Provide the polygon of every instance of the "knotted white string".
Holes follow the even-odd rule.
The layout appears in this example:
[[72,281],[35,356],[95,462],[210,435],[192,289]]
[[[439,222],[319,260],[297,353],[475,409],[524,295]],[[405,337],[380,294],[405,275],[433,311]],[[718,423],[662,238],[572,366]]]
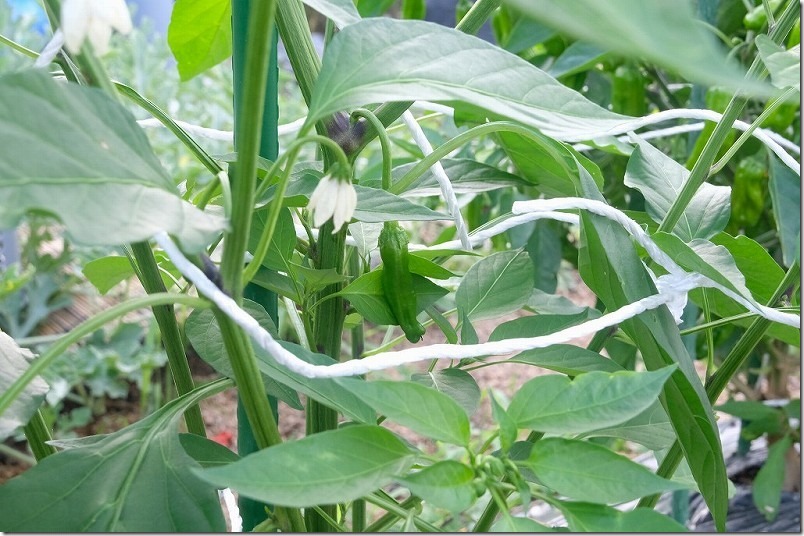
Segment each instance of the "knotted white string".
[[641,245],[654,260],[670,273],[656,279],[659,293],[641,299],[602,316],[545,336],[510,339],[473,345],[438,344],[376,354],[362,359],[327,365],[313,365],[302,360],[284,348],[253,318],[213,284],[196,266],[189,262],[164,232],[153,237],[184,276],[195,284],[198,291],[218,306],[220,310],[246,331],[259,346],[267,351],[277,362],[291,371],[310,378],[328,378],[360,375],[425,360],[478,358],[492,355],[499,356],[568,342],[618,324],[637,315],[668,304],[678,321],[688,292],[694,288],[703,287],[717,288],[751,311],[773,321],[796,327],[800,326],[800,316],[784,313],[756,303],[752,298],[742,296],[699,273],[687,273],[658,247],[637,223],[618,210],[598,201],[578,198],[566,198],[520,202],[514,204],[513,211],[520,214],[553,216],[556,210],[581,209],[615,220]]

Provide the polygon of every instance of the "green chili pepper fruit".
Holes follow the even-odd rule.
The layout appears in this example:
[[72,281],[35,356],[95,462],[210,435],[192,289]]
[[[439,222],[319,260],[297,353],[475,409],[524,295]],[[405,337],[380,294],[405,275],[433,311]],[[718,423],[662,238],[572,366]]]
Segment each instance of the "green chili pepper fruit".
[[409,269],[408,248],[408,234],[395,222],[386,222],[380,234],[378,243],[383,264],[382,277],[382,285],[386,300],[399,325],[410,342],[419,342],[425,333],[425,327],[416,319],[417,307],[417,299],[413,284],[412,274]]
[[787,127],[791,125],[795,119],[800,107],[798,103],[792,102],[785,102],[780,105],[763,121],[761,127],[768,128],[777,132],[783,132]]
[[767,187],[768,173],[766,159],[762,157],[752,156],[741,159],[735,171],[731,197],[731,217],[732,223],[742,229],[751,227],[757,224],[765,208],[765,198]]
[[643,116],[647,113],[646,92],[645,87],[646,81],[640,70],[634,63],[626,62],[616,68],[613,75],[611,105],[614,112],[635,117],[639,117]]

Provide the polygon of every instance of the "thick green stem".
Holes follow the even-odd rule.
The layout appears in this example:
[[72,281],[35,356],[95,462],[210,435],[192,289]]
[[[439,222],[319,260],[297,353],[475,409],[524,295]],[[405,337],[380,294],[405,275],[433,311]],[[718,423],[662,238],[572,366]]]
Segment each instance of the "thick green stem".
[[27,385],[72,345],[84,337],[91,334],[110,322],[138,309],[167,304],[182,304],[198,308],[204,308],[209,306],[206,300],[185,295],[168,293],[160,293],[132,299],[110,308],[88,319],[60,338],[36,359],[31,364],[0,396],[0,415],[7,410],[11,403],[18,398]]
[[[345,306],[343,298],[338,297],[322,301],[316,308],[314,319],[314,347],[316,351],[340,361],[342,332],[345,315]],[[323,270],[332,268],[341,273],[343,268],[346,227],[333,234],[334,224],[329,220],[320,229],[316,255],[317,260],[316,267]],[[309,400],[307,408],[307,433],[312,434],[335,429],[338,422],[338,412],[331,408],[314,400]],[[313,509],[306,511],[308,529],[312,532],[325,531],[328,526],[326,519]],[[324,298],[340,291],[343,285],[339,283],[327,287],[319,293],[319,298]],[[334,505],[323,506],[326,513],[331,516],[335,515]]]
[[[376,493],[365,496],[366,501],[384,509],[398,518],[407,519],[411,512],[394,501]],[[439,528],[425,521],[417,516],[413,516],[413,522],[418,529],[424,532],[442,532]],[[416,499],[419,503],[422,500]],[[370,532],[367,528],[366,532]]]
[[[763,317],[759,317],[754,320],[729,353],[716,373],[712,375],[706,386],[706,392],[710,403],[714,403],[718,398],[730,380],[743,364],[760,341],[772,322]],[[656,474],[665,478],[671,478],[683,456],[680,444],[677,440],[668,452],[657,470]],[[788,271],[767,304],[769,306],[775,305],[788,289],[799,281],[800,268],[796,262]],[[660,495],[652,495],[642,498],[638,505],[651,508],[655,506]]]
[[365,118],[374,128],[377,133],[380,142],[383,166],[382,167],[382,181],[381,179],[382,188],[387,191],[390,190],[392,181],[392,161],[390,139],[382,124],[375,114],[368,109],[358,108],[352,112],[352,115]]
[[[231,220],[231,230],[226,234],[221,266],[221,272],[224,288],[237,303],[242,303],[243,283],[243,265],[251,223],[255,192],[257,156],[260,144],[266,87],[276,4],[275,0],[250,2],[246,39],[249,45],[246,49],[243,70],[243,84],[238,88],[242,106],[236,120],[235,137],[238,153],[238,160],[232,179],[233,214]],[[230,354],[232,361],[239,358]]]
[[277,24],[281,38],[288,53],[288,57],[295,77],[299,85],[303,97],[308,106],[311,101],[314,85],[321,68],[321,61],[313,44],[305,10],[301,0],[284,0],[278,3],[277,14]]
[[[172,305],[160,305],[152,308],[153,313],[159,327],[167,356],[170,369],[179,396],[186,394],[195,388],[181,336]],[[132,244],[131,248],[136,261],[141,281],[146,291],[150,294],[162,293],[166,291],[150,246],[146,241]],[[188,431],[198,435],[205,436],[205,427],[199,406],[192,406],[184,416]]]
[[24,428],[24,432],[36,460],[40,461],[46,457],[57,452],[55,448],[47,443],[52,437],[49,429],[46,424],[41,412],[41,410],[37,410]]
[[[732,128],[734,122],[739,116],[748,100],[739,90],[733,97],[706,143],[687,180],[665,216],[657,231],[668,232],[672,231],[699,188],[708,177],[713,163],[721,146]],[[776,26],[771,30],[769,37],[777,44],[781,43],[795,22],[799,7],[798,2],[790,1]],[[767,73],[759,55],[750,67],[746,76],[747,80],[761,80]]]

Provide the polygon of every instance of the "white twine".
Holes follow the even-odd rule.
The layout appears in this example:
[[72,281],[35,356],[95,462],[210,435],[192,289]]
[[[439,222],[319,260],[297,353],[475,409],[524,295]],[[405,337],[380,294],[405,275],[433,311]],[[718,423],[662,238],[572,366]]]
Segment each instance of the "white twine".
[[48,66],[56,57],[64,45],[64,36],[61,29],[57,29],[50,41],[45,46],[34,63],[34,68],[43,68]]
[[[450,180],[445,171],[440,161],[436,161],[430,168],[439,185],[450,214],[455,222],[456,230],[461,244],[464,249],[469,250],[473,248],[468,234],[468,230],[462,216],[456,195],[452,187]],[[422,152],[425,157],[433,152],[432,146],[418,123],[410,111],[405,111],[401,117],[410,131],[415,142]]]
[[195,284],[198,291],[218,306],[220,310],[246,331],[259,346],[264,349],[281,365],[291,371],[310,378],[328,378],[360,375],[416,362],[434,359],[459,359],[506,355],[527,350],[568,342],[618,324],[639,314],[669,304],[676,318],[689,290],[700,287],[711,287],[719,289],[753,312],[771,320],[796,327],[800,326],[800,316],[784,313],[756,303],[752,298],[744,297],[700,274],[685,272],[656,245],[637,223],[618,210],[598,201],[576,198],[514,202],[513,212],[518,213],[540,213],[546,217],[553,211],[565,209],[583,209],[616,221],[644,248],[652,258],[670,273],[657,279],[658,294],[646,297],[592,320],[545,336],[510,339],[473,345],[438,344],[380,353],[360,359],[329,365],[313,365],[302,360],[284,348],[246,312],[216,286],[194,265],[187,260],[165,232],[159,233],[153,237],[184,276]]

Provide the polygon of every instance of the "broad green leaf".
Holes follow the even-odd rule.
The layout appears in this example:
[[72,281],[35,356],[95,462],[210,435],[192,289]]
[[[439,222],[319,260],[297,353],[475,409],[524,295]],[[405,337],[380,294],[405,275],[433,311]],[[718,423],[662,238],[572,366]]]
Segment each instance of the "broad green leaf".
[[[661,401],[671,421],[692,472],[719,528],[724,529],[728,500],[728,483],[718,431],[707,396],[678,332],[678,328],[671,314],[664,306],[641,314],[619,325],[637,347],[648,370],[656,370],[675,363],[679,368],[665,384]],[[610,311],[656,293],[655,287],[641,260],[631,239],[616,223],[598,216],[582,214],[581,246],[578,260],[579,272],[586,283]],[[590,178],[584,178],[581,170],[585,196],[602,201],[601,195]]]
[[480,388],[472,376],[463,370],[455,368],[448,368],[424,373],[412,374],[411,381],[430,387],[450,397],[470,416],[477,410],[481,396]]
[[307,292],[314,292],[334,284],[342,283],[348,280],[346,276],[339,274],[334,268],[326,269],[315,269],[295,263],[289,263],[288,267],[293,276],[293,278],[302,284]]
[[606,56],[607,52],[599,46],[595,44],[582,41],[576,41],[568,46],[550,67],[547,73],[557,78],[563,76],[567,76],[588,70],[592,68]]
[[540,348],[524,351],[512,357],[509,361],[529,364],[572,376],[576,376],[585,372],[593,371],[612,372],[622,371],[622,367],[612,360],[592,351],[580,347],[564,344],[557,344],[544,348]]
[[165,231],[180,238],[184,247],[193,252],[201,251],[225,226],[224,218],[205,213],[180,198],[176,189],[153,153],[142,130],[128,111],[98,89],[57,82],[43,72],[30,70],[0,77],[0,199],[0,228],[13,228],[28,211],[51,214],[63,222],[69,235],[79,242],[91,245],[115,245],[146,240],[159,231]]
[[191,396],[173,400],[143,420],[98,440],[49,456],[21,475],[0,487],[0,530],[23,532],[219,532],[226,529],[216,489],[196,476],[193,471],[201,467],[182,449],[176,429],[176,422],[191,403],[195,403],[206,394],[213,394],[228,383],[199,387]]
[[778,420],[781,415],[780,409],[766,405],[761,402],[748,400],[744,401],[730,400],[713,408],[745,420]]
[[368,223],[357,221],[348,225],[349,233],[356,241],[356,247],[360,256],[365,259],[371,254],[369,253],[378,247],[378,239],[383,227],[382,223]]
[[[645,198],[647,212],[654,221],[661,222],[679,195],[690,174],[687,169],[645,141],[635,138],[636,146],[628,162],[624,181],[625,185],[640,191]],[[674,228],[674,233],[686,242],[696,238],[710,238],[725,228],[730,218],[730,202],[731,188],[724,186],[715,186],[705,182],[698,190]]]
[[119,283],[133,276],[135,272],[128,258],[121,256],[108,256],[93,260],[85,264],[82,270],[84,275],[101,294],[105,294]]
[[554,434],[578,434],[616,425],[634,417],[652,405],[658,397],[665,382],[676,368],[667,367],[653,372],[637,372],[625,371],[609,373],[595,371],[585,373],[572,380],[562,375],[539,376],[528,381],[514,394],[507,412],[519,427]]
[[599,445],[587,442],[550,437],[542,439],[534,444],[525,466],[534,472],[543,484],[561,494],[577,500],[603,504],[610,504],[628,501],[659,492],[685,488],[683,486],[659,477],[646,468]]
[[669,533],[686,532],[687,528],[671,518],[654,510],[647,508],[638,508],[628,511],[621,511],[606,505],[577,502],[561,501],[558,506],[568,523],[571,531],[576,532],[607,533],[627,533],[631,532],[650,533],[662,532]]
[[[578,165],[575,152],[564,144],[536,131],[529,137],[511,132],[499,132],[498,138],[502,147],[518,170],[520,175],[544,194],[551,197],[576,196],[580,192]],[[602,188],[603,180],[602,176],[595,176],[598,186]]]
[[[270,355],[259,347],[255,347],[255,351],[258,361],[258,366],[263,374],[317,401],[334,409],[355,421],[363,423],[376,422],[376,416],[373,410],[356,396],[345,384],[346,378],[319,378],[311,379],[290,371],[283,366],[278,364]],[[337,362],[325,355],[309,351],[302,347],[295,344],[282,341],[278,341],[280,345],[300,359],[315,365],[330,365]]]
[[[368,321],[382,325],[396,325],[396,319],[385,298],[381,282],[382,274],[382,267],[359,277],[338,293],[349,301]],[[427,306],[431,305],[448,293],[448,291],[425,278],[413,273],[413,283],[417,298],[417,313],[423,311]]]
[[[766,305],[784,276],[784,272],[764,247],[755,241],[745,236],[732,237],[723,232],[712,238],[712,242],[728,249],[737,267],[744,277],[745,284],[759,303]],[[745,308],[720,293],[716,291],[709,294],[709,304],[715,314],[722,317],[726,317],[745,312]],[[800,346],[800,329],[773,322],[767,332],[767,336],[776,338],[795,346]],[[736,325],[747,327],[753,319],[737,320]],[[690,297],[700,303],[700,291],[692,291]]]
[[180,444],[187,454],[203,467],[212,467],[224,465],[234,462],[240,459],[238,455],[229,449],[213,440],[195,434],[185,433],[180,433],[179,438]]
[[559,532],[560,530],[551,528],[541,524],[529,518],[516,516],[506,515],[504,514],[499,520],[492,525],[489,532],[504,532],[508,533],[517,532],[531,533],[546,532]]
[[563,225],[547,220],[538,220],[533,222],[533,229],[524,247],[532,262],[534,271],[534,291],[555,292],[558,281],[558,275],[562,259],[562,230],[565,235],[566,231]]
[[[279,271],[288,271],[288,264],[293,254],[297,239],[292,217],[289,209],[283,208],[280,212],[268,251],[262,263],[267,268]],[[248,243],[248,248],[251,253],[255,251],[265,227],[269,209],[265,207],[253,212],[250,237]]]
[[362,17],[376,17],[382,15],[394,4],[395,0],[356,0],[356,5],[359,12]]
[[637,415],[619,424],[594,430],[581,436],[586,437],[615,437],[638,443],[652,450],[666,449],[671,447],[676,438],[670,420],[658,400],[649,407]]
[[253,283],[273,292],[279,295],[287,297],[297,303],[301,303],[303,300],[295,280],[288,276],[271,270],[266,269],[261,267],[252,280]]
[[502,450],[507,453],[516,441],[518,431],[516,423],[507,412],[497,401],[491,392],[489,396],[491,402],[492,410],[492,417],[499,427],[499,437]]
[[297,441],[287,442],[257,452],[227,466],[197,471],[201,477],[219,487],[230,487],[241,495],[269,504],[293,507],[305,507],[320,504],[335,504],[356,499],[391,482],[394,476],[405,472],[413,464],[414,454],[404,443],[391,432],[378,426],[355,425],[336,430],[318,433]]
[[167,34],[167,41],[176,60],[181,80],[186,81],[227,59],[232,53],[232,35],[231,2],[227,0],[177,0],[174,5]]
[[600,316],[600,312],[591,307],[578,305],[567,298],[557,294],[553,294],[545,292],[535,287],[527,303],[527,307],[537,314],[550,315],[564,315],[566,316],[584,313],[589,318],[596,318]]
[[785,454],[792,444],[791,436],[787,435],[768,448],[768,456],[764,464],[755,477],[752,488],[753,501],[757,508],[769,522],[777,518],[781,496],[782,486],[785,476],[786,465],[785,460]]
[[[212,310],[208,309],[196,309],[189,316],[185,322],[184,330],[187,338],[199,356],[219,373],[234,380],[234,372],[225,348],[221,332]],[[297,393],[292,389],[278,382],[271,375],[263,375],[263,383],[267,392],[296,409],[303,409]],[[271,318],[261,305],[250,300],[244,300],[243,307],[265,329],[275,337],[277,336],[276,328]]]
[[607,111],[557,81],[526,61],[478,38],[429,22],[383,18],[366,20],[351,25],[338,33],[326,49],[310,106],[308,121],[315,121],[338,111],[374,102],[424,100],[460,103],[494,116],[512,119],[538,129],[548,136],[567,141],[583,141],[603,135],[622,133],[633,127],[633,119]]
[[714,34],[697,22],[692,9],[692,2],[676,0],[655,0],[648,2],[637,0],[620,0],[616,2],[601,2],[594,0],[566,2],[559,0],[505,0],[510,5],[515,6],[528,16],[567,35],[593,43],[624,56],[656,64],[679,74],[688,80],[706,85],[725,85],[762,91],[763,86],[746,82],[742,71],[733,63],[728,61],[724,50],[717,41]]
[[411,273],[420,275],[424,277],[428,277],[436,279],[448,279],[456,275],[440,265],[433,262],[418,255],[414,251],[408,256],[409,264],[409,270]]
[[554,37],[556,33],[553,29],[545,26],[531,19],[521,17],[517,17],[510,31],[499,44],[506,50],[512,53],[517,54],[546,41]]
[[800,65],[800,45],[797,45],[788,50],[776,44],[766,35],[762,34],[756,36],[755,42],[761,57],[770,74],[773,85],[780,88],[793,87],[800,90],[800,82],[801,78]]
[[338,28],[342,28],[360,20],[360,16],[353,0],[302,0],[305,4],[333,21]]
[[773,209],[774,218],[781,245],[784,266],[790,267],[794,261],[800,261],[801,221],[801,179],[774,155],[769,154],[769,186]]
[[[0,441],[4,440],[11,435],[19,428],[27,424],[44,400],[45,395],[49,389],[47,383],[39,377],[31,381],[17,399],[0,416]],[[0,331],[0,392],[5,392],[24,372],[29,367],[29,363],[34,357],[30,350],[19,347],[12,337]]]
[[468,445],[469,437],[469,420],[465,411],[452,398],[419,383],[399,381],[364,381],[344,377],[344,385],[365,403],[391,420],[429,438],[464,446]]
[[463,310],[471,320],[494,318],[520,309],[530,295],[533,284],[533,267],[528,255],[523,251],[505,251],[493,254],[477,262],[467,271],[456,292],[455,300],[458,308]]
[[[440,161],[451,183],[456,194],[475,193],[516,186],[524,186],[529,183],[520,177],[484,163],[468,159],[453,159],[445,158]],[[400,194],[406,198],[433,196],[442,196],[441,190],[431,168],[422,175]],[[393,171],[393,176],[395,180],[405,175],[415,164],[411,163],[395,167]],[[360,184],[380,188],[380,179],[379,178]]]
[[489,337],[489,341],[498,341],[513,338],[542,336],[560,331],[582,323],[591,318],[588,310],[582,312],[570,315],[550,315],[544,314],[521,317],[504,323],[496,327]]
[[434,211],[424,206],[420,205],[381,189],[369,188],[359,185],[355,185],[357,196],[357,204],[353,218],[366,223],[375,223],[389,221],[415,221],[450,220],[450,215],[440,212]]
[[396,477],[395,480],[409,489],[412,493],[437,507],[446,509],[454,513],[459,513],[469,508],[477,499],[472,483],[474,476],[474,472],[468,465],[452,460],[444,460],[427,467],[417,472],[408,474],[403,477]]

